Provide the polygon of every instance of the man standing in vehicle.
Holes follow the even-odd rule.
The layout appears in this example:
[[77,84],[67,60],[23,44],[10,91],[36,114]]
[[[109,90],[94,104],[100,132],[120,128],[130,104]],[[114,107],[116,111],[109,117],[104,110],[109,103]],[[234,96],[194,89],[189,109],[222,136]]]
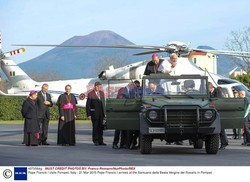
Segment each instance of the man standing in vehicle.
[[159,69],[163,61],[164,60],[160,60],[159,57],[158,53],[154,53],[152,56],[152,60],[148,63],[145,70],[144,75],[149,75],[153,73],[154,74],[158,73],[162,73],[164,71]]

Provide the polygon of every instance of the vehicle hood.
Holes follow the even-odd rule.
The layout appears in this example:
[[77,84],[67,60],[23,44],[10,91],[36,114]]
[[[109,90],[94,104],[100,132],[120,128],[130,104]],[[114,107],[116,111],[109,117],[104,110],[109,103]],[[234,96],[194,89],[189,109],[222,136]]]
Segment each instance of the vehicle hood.
[[171,98],[159,97],[155,97],[153,98],[144,98],[143,97],[142,102],[144,105],[148,105],[148,104],[152,105],[152,108],[160,108],[164,106],[199,106],[203,108],[204,107],[208,107],[210,102],[209,99],[199,98],[181,98],[175,99],[177,98]]

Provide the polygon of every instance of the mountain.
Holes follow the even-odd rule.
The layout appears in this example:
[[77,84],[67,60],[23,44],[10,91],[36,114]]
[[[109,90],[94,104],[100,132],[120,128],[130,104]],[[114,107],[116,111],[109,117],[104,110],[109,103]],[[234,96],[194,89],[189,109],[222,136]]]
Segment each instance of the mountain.
[[[95,48],[53,48],[53,49],[35,58],[23,63],[19,64],[22,69],[29,74],[30,73],[35,73],[52,72],[62,76],[66,79],[82,78],[93,77],[97,76],[96,70],[96,66],[102,57],[115,56],[122,57],[126,57],[127,64],[132,63],[136,61],[144,60],[147,56],[133,56],[134,53],[138,53],[139,50],[119,49]],[[65,41],[60,45],[117,45],[122,44],[129,45],[133,45],[134,43],[115,33],[111,31],[99,31],[83,36],[75,36]]]

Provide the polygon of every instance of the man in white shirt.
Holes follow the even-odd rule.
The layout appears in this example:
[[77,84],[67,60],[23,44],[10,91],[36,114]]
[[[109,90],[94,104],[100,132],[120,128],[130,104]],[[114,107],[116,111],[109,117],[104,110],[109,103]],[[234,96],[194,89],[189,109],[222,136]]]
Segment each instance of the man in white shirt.
[[171,76],[178,75],[178,70],[177,61],[178,57],[176,53],[172,53],[170,56],[170,60],[166,60],[162,62],[161,66],[159,67],[159,71],[162,71],[163,73],[167,73],[171,75]]

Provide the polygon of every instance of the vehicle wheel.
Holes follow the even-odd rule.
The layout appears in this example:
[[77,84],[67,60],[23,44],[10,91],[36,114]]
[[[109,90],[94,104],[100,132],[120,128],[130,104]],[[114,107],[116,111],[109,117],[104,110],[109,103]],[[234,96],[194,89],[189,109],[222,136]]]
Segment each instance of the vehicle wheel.
[[203,140],[201,139],[197,139],[199,140],[194,141],[193,145],[194,149],[202,149],[203,147]]
[[205,142],[205,146],[207,154],[217,154],[219,147],[219,134],[214,134],[216,135],[208,135],[206,138]]
[[141,147],[140,145],[140,150],[141,154],[150,154],[152,151],[152,138],[148,135],[141,135],[140,138],[140,143]]

